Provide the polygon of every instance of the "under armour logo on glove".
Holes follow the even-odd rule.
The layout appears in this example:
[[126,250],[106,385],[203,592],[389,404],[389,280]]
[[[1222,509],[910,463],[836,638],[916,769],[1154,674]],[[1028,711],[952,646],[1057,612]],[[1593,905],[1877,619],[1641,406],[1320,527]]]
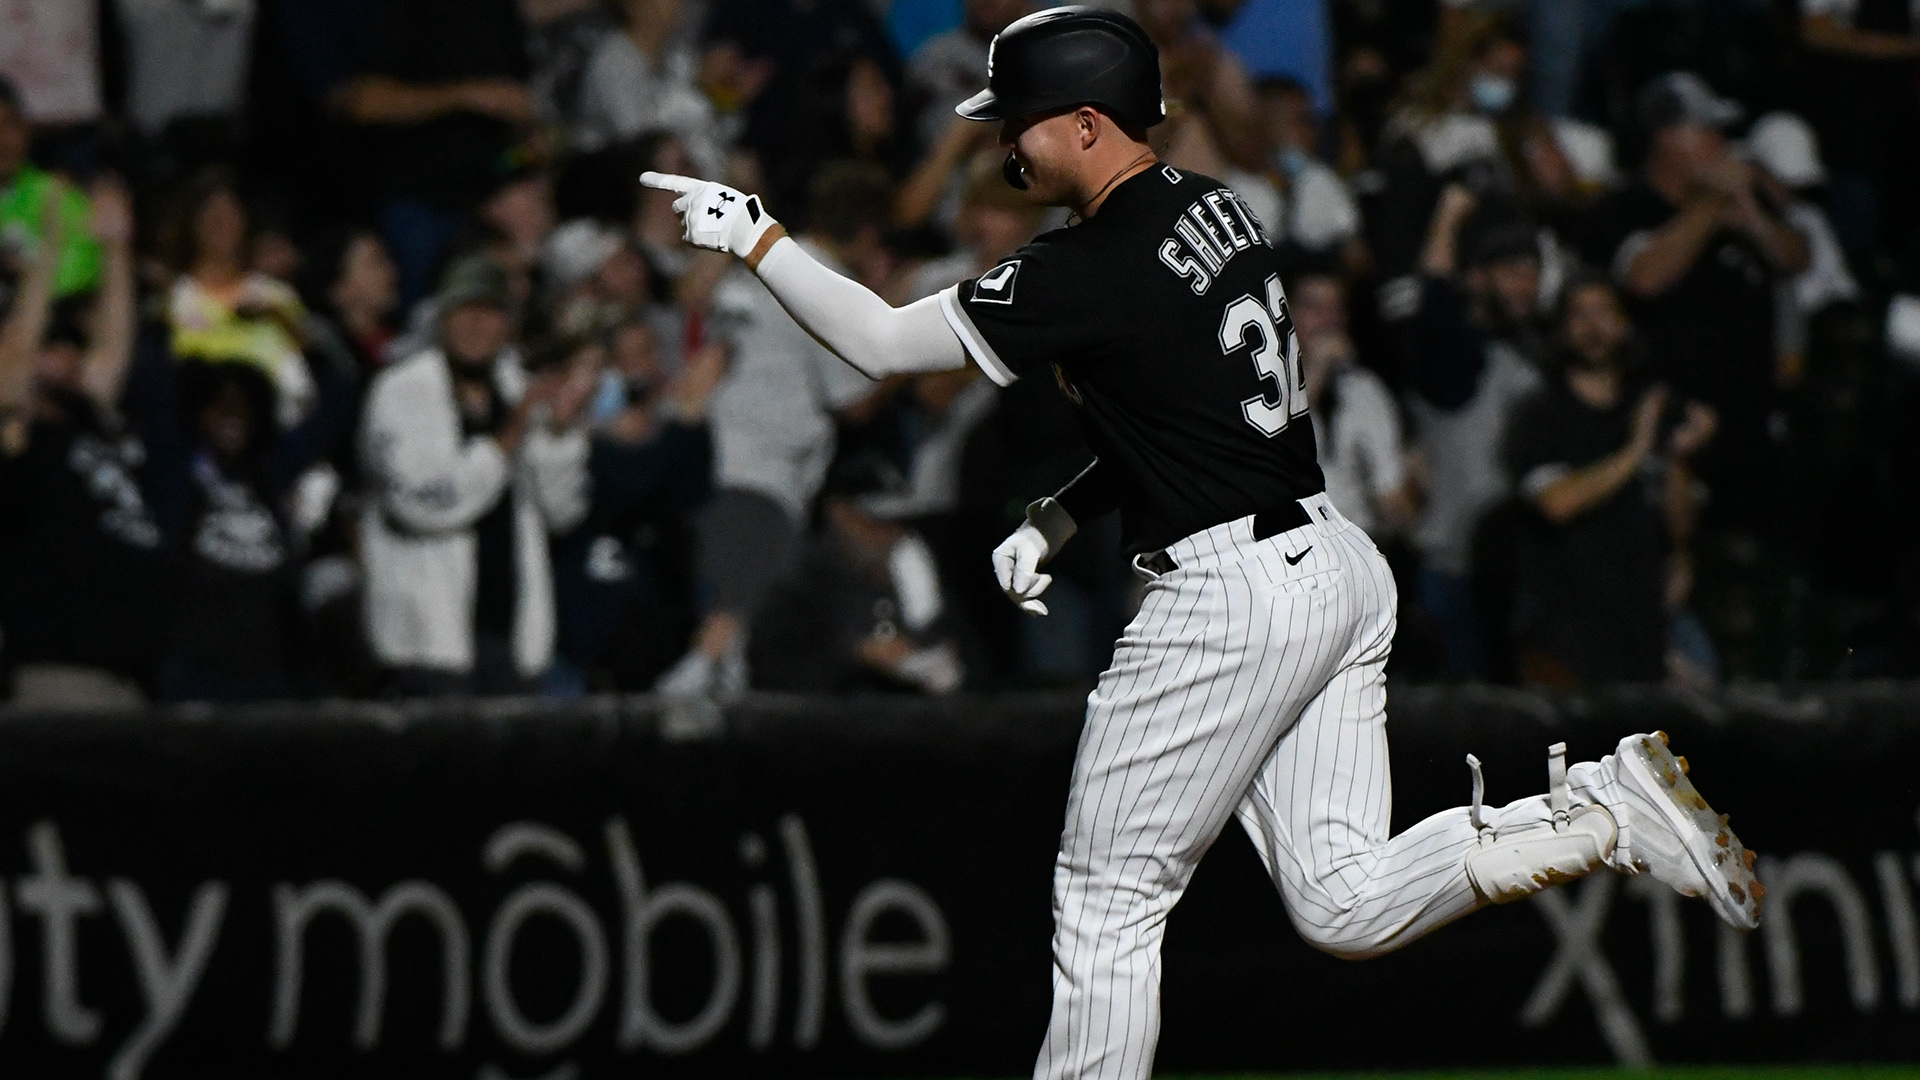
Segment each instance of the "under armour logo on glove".
[[646,172],[639,179],[646,186],[678,193],[672,208],[682,217],[684,239],[694,246],[717,251],[728,251],[743,258],[750,256],[761,239],[777,222],[762,211],[757,196],[747,196],[722,184],[676,175]]

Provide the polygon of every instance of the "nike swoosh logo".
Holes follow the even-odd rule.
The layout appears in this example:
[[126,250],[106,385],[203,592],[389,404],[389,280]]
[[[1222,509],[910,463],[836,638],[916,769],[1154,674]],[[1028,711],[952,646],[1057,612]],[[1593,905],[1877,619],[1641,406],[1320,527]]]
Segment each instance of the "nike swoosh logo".
[[1309,553],[1314,549],[1310,546],[1295,554],[1290,554],[1284,556],[1286,562],[1290,565],[1296,565]]

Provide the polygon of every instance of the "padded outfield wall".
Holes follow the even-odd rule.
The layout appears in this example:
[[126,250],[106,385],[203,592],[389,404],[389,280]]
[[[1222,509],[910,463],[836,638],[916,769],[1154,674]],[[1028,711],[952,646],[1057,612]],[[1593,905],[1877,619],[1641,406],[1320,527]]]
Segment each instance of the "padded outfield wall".
[[[386,706],[327,705],[93,717],[0,716],[0,1075],[44,1077],[711,1077],[1014,1076],[1029,1070],[1048,1010],[1049,882],[1081,707],[1070,697],[1003,697],[936,702],[757,698],[723,712],[663,709],[649,698]],[[1576,758],[1602,754],[1625,732],[1664,727],[1695,765],[1694,778],[1764,859],[1769,922],[1750,937],[1722,931],[1704,905],[1608,876],[1475,916],[1390,957],[1350,964],[1303,947],[1237,825],[1209,855],[1169,928],[1162,1069],[1188,1072],[1643,1062],[1920,1061],[1920,687],[1875,684],[1692,697],[1651,690],[1565,698],[1481,689],[1395,691],[1391,702],[1396,829],[1468,796],[1467,751],[1484,759],[1494,804],[1543,789],[1546,744],[1564,738]]]

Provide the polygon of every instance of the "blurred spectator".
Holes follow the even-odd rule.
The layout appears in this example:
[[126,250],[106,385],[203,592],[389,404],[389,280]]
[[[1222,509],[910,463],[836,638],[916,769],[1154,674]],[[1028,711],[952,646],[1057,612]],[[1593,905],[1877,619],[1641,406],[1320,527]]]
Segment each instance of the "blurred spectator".
[[1754,122],[1745,144],[1747,155],[1759,168],[1756,178],[1781,210],[1783,220],[1806,237],[1809,260],[1804,272],[1781,282],[1776,289],[1777,341],[1783,367],[1779,373],[1783,384],[1797,381],[1808,340],[1808,323],[1832,304],[1858,301],[1862,293],[1850,270],[1837,235],[1818,199],[1828,180],[1814,132],[1804,120],[1792,113],[1774,112]]
[[[279,433],[274,416],[275,389],[258,367],[246,363],[193,361],[180,368],[180,396],[187,441],[185,542],[158,685],[160,699],[232,701],[285,696],[290,687],[299,558],[310,523],[297,520],[301,500],[292,497],[295,483],[351,426],[352,385],[326,380],[321,402],[294,432]],[[330,494],[338,480],[329,476]]]
[[385,363],[384,350],[395,334],[391,320],[398,308],[398,273],[378,234],[370,229],[338,228],[319,238],[302,268],[305,301],[315,320],[309,323],[310,333],[331,336],[338,346],[347,350],[362,376],[369,377]]
[[1700,468],[1716,488],[1715,507],[1745,520],[1766,501],[1775,354],[1774,286],[1783,277],[1800,273],[1809,265],[1806,238],[1781,217],[1783,210],[1759,184],[1752,166],[1732,154],[1722,130],[1742,116],[1739,105],[1716,95],[1696,76],[1682,72],[1659,77],[1644,88],[1636,99],[1639,121],[1651,140],[1642,177],[1595,208],[1585,255],[1591,264],[1610,268],[1625,290],[1661,376],[1678,394],[1711,404],[1720,417],[1721,434]]
[[438,299],[442,345],[398,362],[377,376],[368,394],[360,445],[370,489],[360,524],[367,577],[367,631],[378,659],[396,669],[398,690],[414,694],[525,692],[547,671],[556,633],[547,533],[575,526],[587,510],[587,438],[574,424],[594,387],[591,370],[528,378],[511,338],[510,281],[497,264],[472,256],[451,267]]
[[1920,96],[1920,9],[1907,0],[1804,0],[1800,5],[1800,40],[1807,50],[1808,110],[1820,132],[1832,170],[1832,198],[1841,237],[1850,252],[1864,261],[1890,237],[1894,247],[1920,240]]
[[604,37],[585,70],[578,120],[572,131],[577,146],[590,152],[655,130],[675,133],[693,158],[697,175],[713,178],[723,176],[724,158],[712,105],[698,86],[699,61],[682,27],[684,9],[682,0],[620,0],[621,31]]
[[1405,95],[1381,135],[1382,145],[1377,162],[1381,175],[1381,192],[1368,208],[1367,236],[1388,285],[1382,296],[1382,311],[1390,319],[1404,318],[1417,304],[1418,281],[1401,275],[1415,274],[1428,224],[1442,189],[1454,183],[1466,189],[1490,217],[1504,216],[1515,188],[1514,168],[1506,156],[1499,122],[1515,109],[1527,52],[1502,19],[1475,15],[1470,30],[1444,42],[1429,64],[1408,78]]
[[72,0],[0,0],[0,25],[8,28],[0,38],[0,82],[12,84],[12,94],[0,90],[0,97],[14,96],[14,105],[33,123],[48,125],[86,124],[100,119],[102,111],[102,84],[98,53],[98,8],[92,3],[77,3]]
[[1685,544],[1691,532],[1696,487],[1687,462],[1715,433],[1713,410],[1693,400],[1678,408],[1663,385],[1643,390],[1629,323],[1613,285],[1598,277],[1577,281],[1566,294],[1559,334],[1559,376],[1519,409],[1508,437],[1507,460],[1524,498],[1533,511],[1519,537],[1514,627],[1520,677],[1527,683],[1557,687],[1586,686],[1609,681],[1657,681],[1668,671],[1668,615],[1684,603],[1690,583]]
[[[561,227],[550,237],[544,260],[555,328],[564,338],[579,340],[603,334],[636,317],[650,314],[667,315],[657,328],[670,333],[681,329],[668,312],[649,312],[655,298],[655,285],[648,264],[620,229],[594,221],[576,220]],[[677,366],[678,348],[669,349],[669,367]]]
[[1512,486],[1500,450],[1514,406],[1538,388],[1542,340],[1536,312],[1540,264],[1532,230],[1514,223],[1486,228],[1470,238],[1466,258],[1460,256],[1463,229],[1478,200],[1457,184],[1446,189],[1435,212],[1421,263],[1423,285],[1409,347],[1407,382],[1425,493],[1424,506],[1410,538],[1421,556],[1419,592],[1423,606],[1443,630],[1446,671],[1457,678],[1488,675],[1487,623],[1498,618],[1476,594],[1475,550],[1490,511],[1507,498]]
[[1223,178],[1228,164],[1250,172],[1263,169],[1263,143],[1259,131],[1257,102],[1251,80],[1238,59],[1225,49],[1200,19],[1198,0],[1141,0],[1135,6],[1134,14],[1160,50],[1163,92],[1168,114],[1165,126],[1155,129],[1155,145],[1164,147],[1162,158],[1180,167]]
[[1284,179],[1285,209],[1268,222],[1271,238],[1316,254],[1330,253],[1344,257],[1349,266],[1364,263],[1363,251],[1357,250],[1361,221],[1358,207],[1343,178],[1320,157],[1322,141],[1311,95],[1301,83],[1285,76],[1263,80],[1258,91],[1261,116],[1273,148],[1273,169]]
[[[792,157],[832,159],[840,150],[825,151],[813,141],[836,134],[820,125],[823,115],[831,119],[834,96],[847,88],[853,57],[873,63],[891,89],[899,79],[899,63],[875,8],[865,0],[732,0],[711,5],[704,34],[703,82],[723,114],[738,113],[744,119],[741,146],[756,155],[764,176],[796,178],[761,188],[782,222],[794,222],[807,212],[809,166],[788,164]],[[862,84],[852,88],[871,98]]]
[[[752,274],[735,267],[714,295],[714,330],[728,345],[729,369],[714,398],[711,414],[716,495],[700,519],[699,574],[707,593],[703,620],[690,651],[659,682],[659,690],[675,695],[736,694],[748,688],[747,629],[771,589],[799,560],[806,523],[836,451],[835,415],[874,393],[874,383],[825,349],[794,322]],[[857,165],[826,170],[817,181],[810,230],[799,240],[815,258],[844,275],[881,288],[892,261],[880,239],[889,218],[891,191],[884,176]]]
[[582,524],[556,545],[554,553],[559,652],[566,663],[565,674],[581,688],[645,690],[667,665],[677,660],[695,620],[691,573],[687,565],[686,518],[708,495],[712,452],[705,418],[708,403],[725,370],[725,349],[715,342],[692,352],[678,378],[667,376],[653,324],[636,315],[606,334],[606,362],[590,412],[592,505]]
[[42,201],[37,233],[42,239],[0,332],[0,626],[16,704],[62,707],[137,706],[150,688],[164,613],[167,582],[161,538],[139,480],[146,447],[120,423],[119,404],[134,345],[135,310],[131,210],[126,194],[105,184],[96,187],[90,226],[105,255],[102,288],[90,320],[77,299],[53,302],[64,243],[65,192],[55,185]]
[[[1041,218],[1040,210],[1005,182],[997,160],[989,168],[973,172],[962,193],[958,217],[954,224],[955,250],[948,256],[923,263],[914,273],[909,290],[911,300],[933,295],[942,289],[985,272],[1001,262],[1034,237]],[[958,121],[977,130],[990,125]]]
[[768,164],[769,201],[784,221],[798,220],[805,227],[815,178],[835,162],[858,162],[875,166],[894,179],[905,177],[912,170],[915,149],[884,67],[873,58],[849,49],[819,57],[801,80],[793,110],[788,143],[778,160]]
[[362,72],[337,94],[338,107],[351,121],[377,129],[377,187],[382,200],[382,229],[401,274],[403,304],[410,305],[426,293],[438,265],[464,220],[506,169],[517,127],[532,121],[535,106],[526,82],[530,72],[525,29],[513,0],[387,0],[373,8],[379,18],[369,31]]
[[58,259],[53,287],[56,299],[93,289],[99,283],[102,251],[87,231],[88,207],[84,194],[58,183],[51,174],[32,165],[28,156],[34,133],[22,98],[11,83],[0,77],[0,266],[8,266],[7,277],[19,277],[37,259],[39,248],[45,237],[46,205],[52,199],[60,205]]
[[176,141],[214,150],[229,148],[238,141],[237,125],[244,107],[256,13],[256,0],[112,0],[125,38],[128,67],[127,99],[129,116],[139,133],[149,139]]
[[1305,274],[1294,279],[1287,292],[1298,338],[1307,395],[1328,496],[1346,517],[1380,543],[1411,521],[1418,500],[1407,467],[1398,408],[1389,390],[1377,375],[1357,363],[1355,345],[1348,335],[1343,282],[1331,275]]
[[794,573],[774,589],[753,624],[753,670],[756,687],[793,692],[847,692],[865,689],[908,689],[941,696],[959,689],[965,677],[958,652],[946,628],[947,605],[931,550],[924,540],[883,507],[898,500],[875,500],[903,481],[883,457],[857,455],[840,463],[823,502],[823,531],[807,548]]
[[529,32],[528,43],[531,68],[530,90],[536,102],[536,110],[544,121],[557,125],[581,114],[588,65],[604,40],[619,30],[619,23],[601,0],[520,0],[519,6]]
[[955,121],[953,108],[987,84],[989,43],[997,33],[1029,10],[1028,0],[966,0],[962,24],[928,38],[912,53],[907,66],[908,88],[918,110],[914,128],[921,146],[932,146]]
[[171,351],[179,361],[240,362],[256,366],[276,390],[274,416],[282,427],[292,426],[314,405],[315,380],[303,354],[306,315],[297,293],[285,283],[247,269],[249,218],[231,173],[217,169],[203,172],[190,183],[163,229],[162,242],[167,263],[177,273],[166,304]]

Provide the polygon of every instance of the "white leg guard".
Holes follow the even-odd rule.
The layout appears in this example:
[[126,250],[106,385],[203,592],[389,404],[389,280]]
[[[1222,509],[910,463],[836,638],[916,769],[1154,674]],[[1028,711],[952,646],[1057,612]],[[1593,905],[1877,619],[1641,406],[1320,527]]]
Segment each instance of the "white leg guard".
[[1478,844],[1465,855],[1466,876],[1481,897],[1496,904],[1517,900],[1607,866],[1619,833],[1612,814],[1596,802],[1574,807],[1569,790],[1564,742],[1549,747],[1549,820],[1527,821],[1501,830],[1486,821],[1483,813],[1484,781],[1479,760],[1470,754],[1466,759],[1473,773],[1473,798],[1469,818],[1479,835]]

